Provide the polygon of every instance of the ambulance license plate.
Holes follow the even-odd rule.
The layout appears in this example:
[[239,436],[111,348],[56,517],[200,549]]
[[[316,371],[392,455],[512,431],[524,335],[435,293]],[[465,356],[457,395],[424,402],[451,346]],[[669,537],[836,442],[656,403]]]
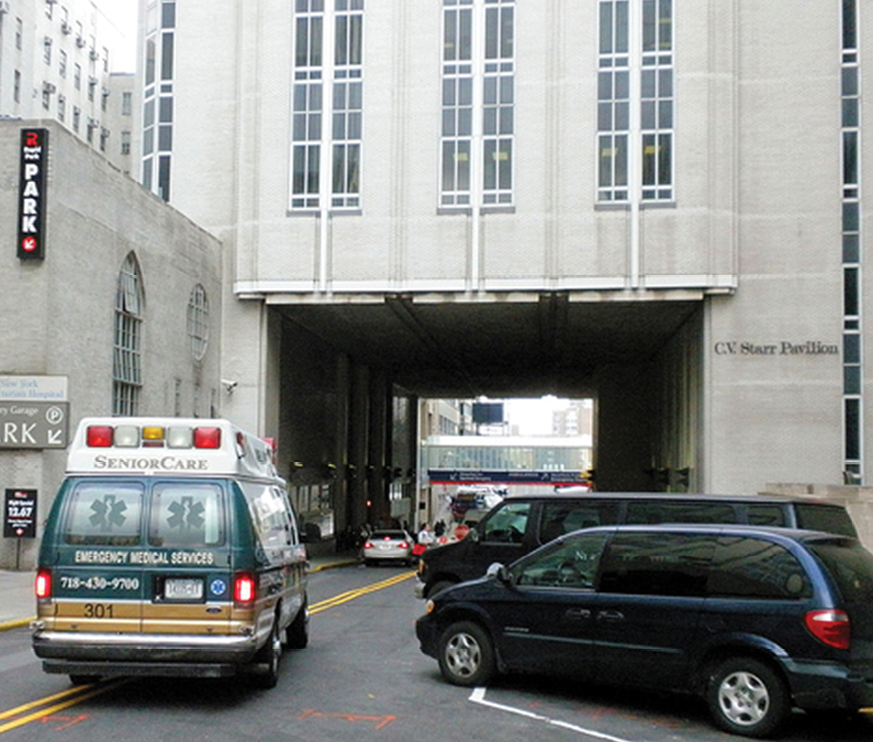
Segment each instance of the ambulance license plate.
[[200,600],[203,596],[203,580],[194,578],[167,578],[164,583],[164,599],[169,600]]

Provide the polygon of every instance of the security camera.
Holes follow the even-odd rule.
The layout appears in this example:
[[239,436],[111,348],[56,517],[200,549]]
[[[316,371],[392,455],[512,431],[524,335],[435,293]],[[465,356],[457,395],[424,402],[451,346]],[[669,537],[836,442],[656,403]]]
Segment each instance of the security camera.
[[238,384],[238,382],[234,380],[221,379],[221,384],[224,386],[227,393],[232,393]]

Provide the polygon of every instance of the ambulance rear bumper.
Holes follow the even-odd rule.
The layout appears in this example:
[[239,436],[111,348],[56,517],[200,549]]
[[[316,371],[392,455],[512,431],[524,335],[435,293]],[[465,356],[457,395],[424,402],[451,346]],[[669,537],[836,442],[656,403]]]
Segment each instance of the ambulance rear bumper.
[[[33,636],[33,648],[36,656],[44,660],[44,670],[51,673],[108,675],[113,674],[163,674],[157,671],[163,667],[169,668],[167,674],[181,675],[185,666],[189,666],[196,676],[220,676],[224,674],[234,674],[235,668],[251,661],[257,650],[255,636],[227,636],[116,634],[85,632],[38,631]],[[216,675],[217,666],[228,666]]]

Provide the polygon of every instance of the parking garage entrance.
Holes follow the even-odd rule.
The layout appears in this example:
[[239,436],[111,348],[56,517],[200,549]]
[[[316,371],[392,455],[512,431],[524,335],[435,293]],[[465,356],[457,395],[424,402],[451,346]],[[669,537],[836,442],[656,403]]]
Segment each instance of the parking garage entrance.
[[537,398],[547,394],[576,399],[591,398],[596,408],[591,459],[599,491],[683,491],[696,489],[702,481],[701,418],[703,302],[700,296],[669,300],[643,293],[632,300],[557,293],[452,301],[409,296],[389,296],[364,302],[340,299],[309,304],[283,304],[279,296],[268,300],[273,334],[281,339],[275,361],[279,403],[276,410],[280,440],[280,466],[302,511],[330,514],[321,527],[335,533],[398,516],[397,500],[410,502],[405,518],[415,526],[428,479],[419,451],[426,432],[424,399]]

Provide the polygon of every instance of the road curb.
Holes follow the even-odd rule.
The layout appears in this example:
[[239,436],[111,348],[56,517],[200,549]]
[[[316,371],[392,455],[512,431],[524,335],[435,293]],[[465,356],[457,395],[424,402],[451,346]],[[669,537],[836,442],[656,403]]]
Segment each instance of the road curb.
[[4,622],[0,622],[0,632],[20,628],[27,627],[31,622],[35,620],[35,616],[30,618],[18,619]]
[[313,565],[308,568],[308,572],[317,572],[329,569],[344,567],[349,566],[354,566],[360,564],[360,560],[351,558],[349,558],[317,565]]

